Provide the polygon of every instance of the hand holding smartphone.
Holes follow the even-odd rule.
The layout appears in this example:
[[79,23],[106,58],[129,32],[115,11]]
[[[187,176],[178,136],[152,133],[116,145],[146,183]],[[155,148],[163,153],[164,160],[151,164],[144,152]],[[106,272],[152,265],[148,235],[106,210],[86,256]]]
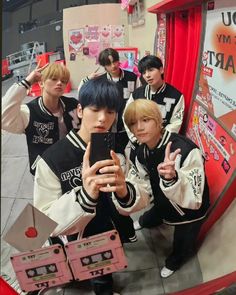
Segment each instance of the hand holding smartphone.
[[91,136],[91,140],[90,159],[90,167],[98,161],[104,160],[107,159],[111,159],[110,152],[112,150],[114,150],[115,146],[115,133],[109,132],[105,132],[107,133],[92,133]]

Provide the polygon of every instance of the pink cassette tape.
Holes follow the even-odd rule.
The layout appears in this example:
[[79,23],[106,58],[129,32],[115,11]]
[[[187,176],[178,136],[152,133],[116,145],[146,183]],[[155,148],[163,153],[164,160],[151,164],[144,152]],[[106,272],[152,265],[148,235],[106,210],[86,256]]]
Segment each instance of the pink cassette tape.
[[11,262],[13,266],[17,278],[22,291],[32,291],[40,289],[45,288],[56,286],[66,283],[73,280],[73,277],[69,266],[62,245],[56,244],[51,246],[27,252],[20,253],[15,255],[11,257]]
[[70,242],[64,246],[72,269],[73,274],[75,279],[79,280],[83,280],[92,278],[114,272],[123,269],[127,267],[127,262],[120,239],[118,232],[114,230],[100,234],[96,235],[76,241]]

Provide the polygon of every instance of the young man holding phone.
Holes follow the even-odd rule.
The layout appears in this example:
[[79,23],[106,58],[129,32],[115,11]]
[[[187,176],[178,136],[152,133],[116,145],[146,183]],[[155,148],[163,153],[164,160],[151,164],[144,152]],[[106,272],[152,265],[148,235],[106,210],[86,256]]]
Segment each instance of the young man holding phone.
[[[37,165],[35,178],[34,197],[34,206],[40,210],[58,223],[58,226],[52,234],[55,237],[59,235],[66,235],[68,241],[71,241],[101,233],[110,230],[114,228],[111,211],[115,208],[119,213],[126,216],[146,206],[149,198],[146,194],[140,190],[136,183],[126,182],[124,174],[121,168],[119,159],[114,150],[110,152],[111,159],[101,160],[90,166],[90,156],[91,146],[90,142],[92,133],[103,133],[108,131],[111,127],[116,117],[119,106],[120,97],[119,92],[115,84],[111,81],[96,78],[84,84],[81,89],[79,95],[79,103],[77,111],[78,116],[81,120],[81,126],[78,131],[72,130],[66,137],[49,148],[42,156]],[[112,274],[91,279],[95,294],[102,295],[113,294]]]

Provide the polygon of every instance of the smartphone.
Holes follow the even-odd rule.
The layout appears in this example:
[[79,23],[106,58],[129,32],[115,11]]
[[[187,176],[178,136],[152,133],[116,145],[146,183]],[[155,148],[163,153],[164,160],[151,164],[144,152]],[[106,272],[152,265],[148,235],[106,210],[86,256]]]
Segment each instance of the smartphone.
[[98,161],[107,159],[111,159],[110,152],[112,150],[114,150],[115,146],[115,133],[109,132],[105,132],[107,133],[92,133],[91,136],[91,140],[90,159],[90,166],[91,166]]

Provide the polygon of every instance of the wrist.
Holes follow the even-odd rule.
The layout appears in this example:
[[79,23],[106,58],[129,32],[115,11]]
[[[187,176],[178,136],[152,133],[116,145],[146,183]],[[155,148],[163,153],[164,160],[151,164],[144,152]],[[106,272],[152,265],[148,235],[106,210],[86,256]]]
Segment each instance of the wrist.
[[20,82],[22,86],[24,86],[27,90],[30,89],[31,85],[31,84],[28,80],[24,79],[23,78],[21,82]]

